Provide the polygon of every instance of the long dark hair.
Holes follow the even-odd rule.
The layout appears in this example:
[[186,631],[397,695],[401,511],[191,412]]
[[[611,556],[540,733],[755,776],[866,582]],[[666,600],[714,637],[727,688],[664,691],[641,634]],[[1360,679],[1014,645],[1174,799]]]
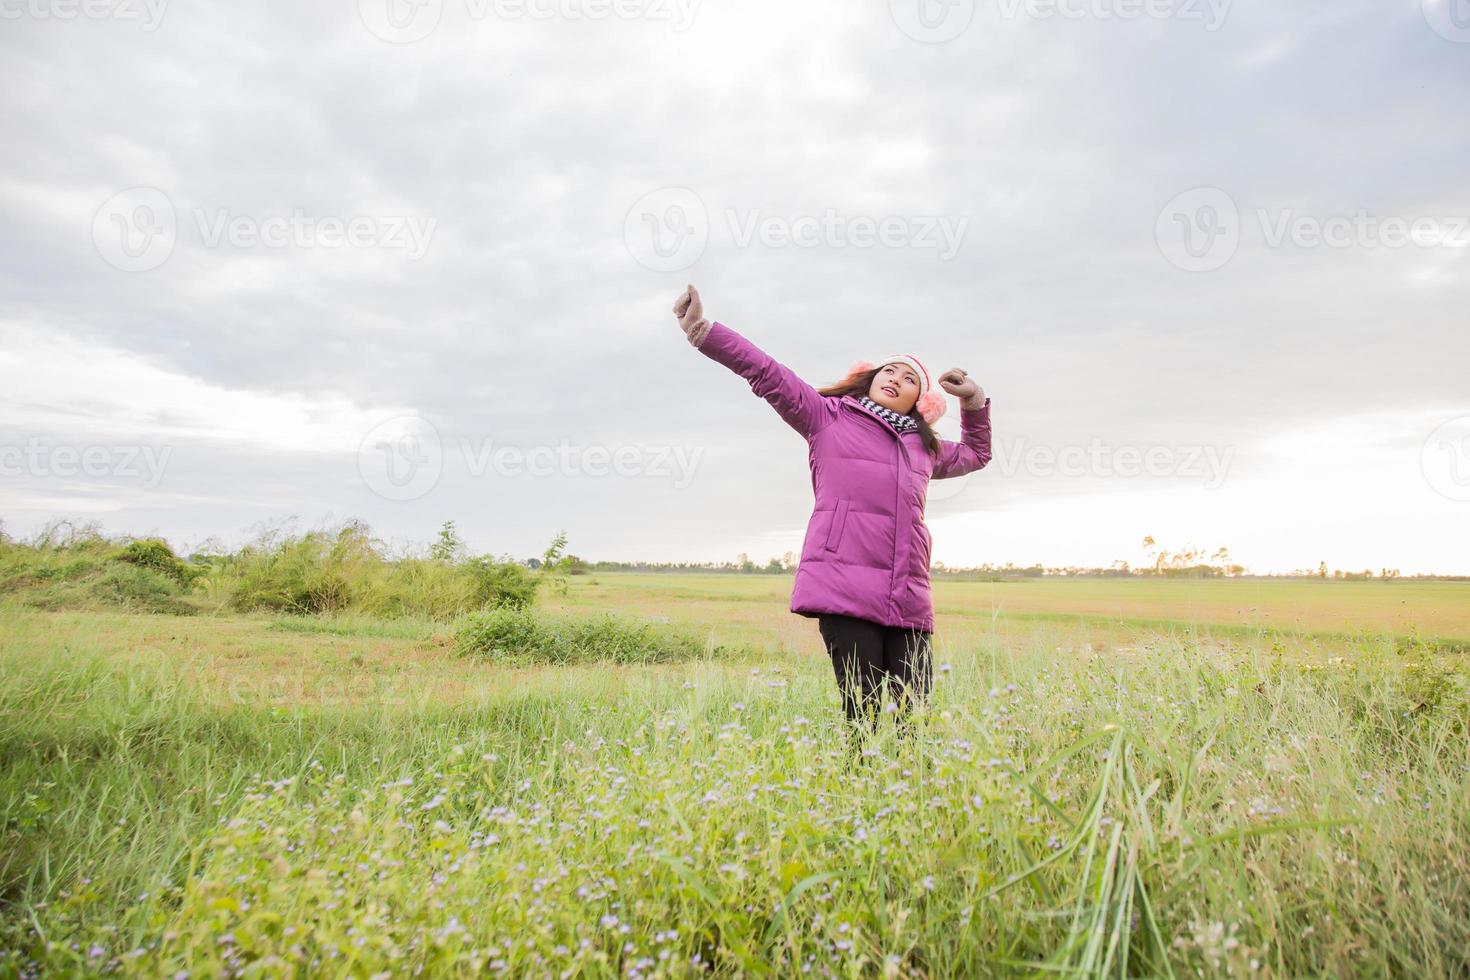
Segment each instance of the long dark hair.
[[[873,381],[884,365],[879,365],[873,368],[850,375],[841,381],[817,389],[818,393],[825,396],[851,395],[860,398],[869,394]],[[915,420],[924,446],[931,456],[937,456],[939,451],[939,438],[931,427],[915,408],[910,410],[907,415]]]

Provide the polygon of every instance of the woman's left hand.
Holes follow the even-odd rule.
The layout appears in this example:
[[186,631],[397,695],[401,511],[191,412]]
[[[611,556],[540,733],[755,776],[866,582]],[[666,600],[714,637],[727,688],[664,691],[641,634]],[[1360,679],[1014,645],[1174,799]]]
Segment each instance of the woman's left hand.
[[983,390],[962,368],[952,368],[939,376],[938,381],[945,391],[958,398],[967,406],[978,407],[982,406],[985,400]]

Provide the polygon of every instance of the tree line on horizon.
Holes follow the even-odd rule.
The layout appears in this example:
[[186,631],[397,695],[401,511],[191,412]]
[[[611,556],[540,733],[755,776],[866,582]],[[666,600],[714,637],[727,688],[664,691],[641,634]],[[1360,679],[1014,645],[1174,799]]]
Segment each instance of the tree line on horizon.
[[[474,556],[450,519],[442,525],[435,539],[426,545],[411,542],[394,547],[375,537],[365,523],[351,518],[336,530],[323,529],[296,536],[287,530],[292,518],[264,529],[240,549],[230,549],[213,536],[175,559],[186,567],[207,567],[262,550],[275,550],[301,542],[354,540],[373,560],[384,563],[429,562],[475,569],[480,578],[506,577],[505,568],[517,565],[533,572],[553,572],[555,578],[599,572],[724,573],[786,575],[794,573],[799,562],[796,552],[788,551],[759,564],[743,551],[732,561],[663,561],[588,560],[566,550],[566,531],[558,531],[549,547],[539,556],[517,558],[508,553]],[[1150,577],[1207,579],[1252,577],[1348,580],[1467,580],[1470,576],[1427,574],[1403,576],[1398,568],[1351,570],[1329,567],[1325,561],[1284,573],[1256,574],[1234,560],[1225,546],[1209,551],[1190,545],[1174,550],[1163,547],[1150,534],[1140,542],[1147,559],[1136,565],[1120,558],[1105,566],[987,563],[959,567],[933,562],[931,576],[951,580],[984,580],[1053,577],[1130,578]],[[115,547],[141,548],[146,541],[175,553],[162,537],[104,536],[96,521],[80,525],[61,519],[53,521],[27,542],[8,535],[0,519],[0,544],[44,550],[73,547],[83,542],[109,542]]]

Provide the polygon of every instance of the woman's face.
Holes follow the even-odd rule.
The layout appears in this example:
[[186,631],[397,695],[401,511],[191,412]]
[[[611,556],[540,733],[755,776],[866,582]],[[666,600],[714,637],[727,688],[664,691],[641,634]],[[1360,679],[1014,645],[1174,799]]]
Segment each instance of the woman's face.
[[894,411],[906,414],[914,407],[919,394],[919,379],[915,371],[904,363],[890,363],[881,367],[873,379],[868,395],[872,400]]

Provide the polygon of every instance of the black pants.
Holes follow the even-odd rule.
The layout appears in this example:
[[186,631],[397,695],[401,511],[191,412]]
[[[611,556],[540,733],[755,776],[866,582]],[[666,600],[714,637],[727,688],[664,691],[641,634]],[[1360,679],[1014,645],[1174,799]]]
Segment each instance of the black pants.
[[913,705],[926,700],[932,684],[931,648],[932,632],[888,626],[870,620],[838,614],[823,614],[818,617],[821,635],[832,660],[846,715],[856,744],[866,732],[875,731],[886,684],[892,687],[899,735],[911,733],[909,714]]

